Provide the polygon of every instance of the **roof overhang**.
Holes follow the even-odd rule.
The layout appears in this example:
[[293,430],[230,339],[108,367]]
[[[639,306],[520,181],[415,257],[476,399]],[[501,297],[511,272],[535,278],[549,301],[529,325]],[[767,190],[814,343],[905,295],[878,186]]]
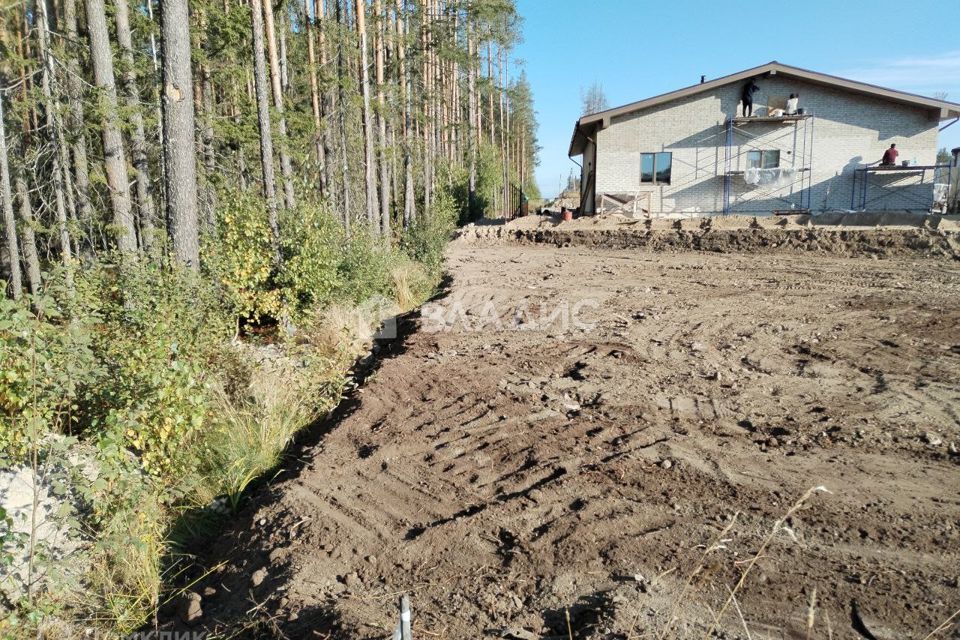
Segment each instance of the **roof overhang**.
[[570,157],[582,154],[587,140],[599,130],[608,126],[612,118],[631,113],[758,76],[780,74],[801,79],[809,82],[843,89],[920,108],[938,111],[940,120],[960,118],[960,104],[881,87],[787,65],[775,61],[763,65],[663,94],[597,113],[584,115],[576,123],[569,149]]
[[587,142],[593,139],[597,131],[609,125],[609,120],[596,121],[584,123],[582,118],[576,122],[569,149],[569,157],[575,157],[583,154],[585,150]]

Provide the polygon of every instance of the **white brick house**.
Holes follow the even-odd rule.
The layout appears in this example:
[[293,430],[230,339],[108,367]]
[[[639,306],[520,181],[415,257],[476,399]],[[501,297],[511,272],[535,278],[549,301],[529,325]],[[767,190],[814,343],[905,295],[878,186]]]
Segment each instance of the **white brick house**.
[[[947,182],[949,168],[936,165],[937,137],[942,121],[960,119],[960,105],[822,74],[773,62],[765,65],[602,112],[583,116],[575,126],[569,153],[571,157],[582,156],[581,207],[584,213],[621,208],[658,213],[768,213],[787,210],[904,210],[927,211],[933,203],[935,182]],[[753,78],[757,85],[752,118],[741,117],[741,97],[744,86]],[[879,167],[880,160],[892,143],[900,153],[896,167]],[[798,94],[799,113],[787,116],[786,101],[791,94]]]

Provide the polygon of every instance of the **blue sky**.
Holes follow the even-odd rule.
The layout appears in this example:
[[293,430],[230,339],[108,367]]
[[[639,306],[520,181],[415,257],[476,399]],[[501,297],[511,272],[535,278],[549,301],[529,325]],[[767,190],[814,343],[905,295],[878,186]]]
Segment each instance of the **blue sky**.
[[[746,2],[615,0],[516,0],[523,20],[524,39],[513,56],[524,65],[531,83],[538,117],[541,163],[536,174],[544,196],[556,195],[559,182],[576,166],[567,157],[568,143],[581,106],[580,91],[595,81],[601,82],[611,107],[698,83],[701,73],[711,79],[774,60],[788,64],[925,95],[944,90],[949,101],[960,102],[960,45],[955,38],[960,20],[959,0],[805,0],[801,2]],[[941,133],[940,146],[960,147],[960,122]]]

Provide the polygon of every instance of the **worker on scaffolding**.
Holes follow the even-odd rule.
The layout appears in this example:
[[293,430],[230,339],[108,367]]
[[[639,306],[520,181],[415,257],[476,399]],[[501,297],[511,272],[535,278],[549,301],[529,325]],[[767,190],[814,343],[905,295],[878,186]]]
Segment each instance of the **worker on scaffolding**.
[[795,115],[798,113],[798,109],[799,95],[797,94],[791,93],[786,103],[786,109],[785,111],[786,115]]
[[881,166],[892,166],[896,165],[897,160],[899,153],[896,148],[896,144],[891,144],[889,148],[885,151],[882,159],[880,163]]
[[753,112],[753,97],[755,93],[759,91],[759,87],[756,83],[754,79],[751,79],[744,88],[742,93],[741,100],[743,107],[743,117],[751,117]]

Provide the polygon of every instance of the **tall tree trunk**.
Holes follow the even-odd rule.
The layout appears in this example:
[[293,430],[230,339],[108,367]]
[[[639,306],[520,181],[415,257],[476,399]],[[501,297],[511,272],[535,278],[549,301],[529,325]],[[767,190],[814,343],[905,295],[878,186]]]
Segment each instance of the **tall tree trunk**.
[[398,143],[398,139],[397,128],[400,127],[400,136],[402,136],[402,122],[397,124],[390,122],[388,127],[389,145],[391,151],[389,155],[390,165],[390,171],[392,200],[391,207],[395,206],[401,192],[401,187],[399,183],[400,171],[397,170],[397,165],[398,155],[397,151],[402,143]]
[[[451,127],[449,157],[451,161],[456,160],[458,166],[462,168],[462,151],[460,143],[461,134],[459,125],[461,120],[461,112],[460,77],[459,60],[455,57],[450,63],[450,97],[449,118]],[[457,47],[458,35],[460,31],[460,15],[458,9],[452,7],[454,27],[452,35],[452,46]]]
[[204,163],[205,183],[205,192],[206,224],[210,233],[215,233],[217,222],[216,218],[217,194],[212,178],[215,174],[216,168],[213,121],[216,113],[214,95],[215,90],[211,77],[209,67],[205,66],[201,68],[202,88],[203,116],[201,126],[201,137]]
[[[21,167],[16,173],[14,186],[19,203],[21,243],[26,270],[27,280],[31,294],[35,296],[42,290],[42,279],[39,262],[39,258],[33,224],[32,206],[26,181],[24,176],[25,170],[21,162]],[[31,132],[31,123],[34,119],[30,109],[24,115],[19,149],[21,158],[27,157]],[[21,101],[26,104],[30,91],[30,83],[24,67],[21,65]],[[19,52],[24,60],[30,58],[25,54],[29,42],[27,38],[21,36]],[[27,26],[24,25],[24,34]]]
[[[198,129],[198,151],[203,161],[201,174],[198,178],[198,216],[202,221],[201,228],[212,234],[216,234],[216,212],[217,196],[214,178],[215,174],[215,156],[213,122],[216,112],[215,105],[215,90],[208,65],[202,62],[198,68],[198,80],[194,82],[194,111]],[[194,9],[193,18],[196,25],[192,32],[200,32],[193,42],[194,48],[201,50],[202,57],[209,58],[208,46],[210,39],[208,35],[208,8],[201,5]],[[228,5],[224,3],[224,11],[228,11]]]
[[[90,197],[89,165],[86,136],[84,130],[84,118],[80,67],[76,54],[68,53],[67,58],[66,88],[70,106],[69,129],[73,137],[70,147],[72,153],[76,192],[77,214],[81,227],[87,234],[92,233],[91,224],[93,215]],[[77,28],[76,0],[64,0],[64,14],[66,35],[69,43],[78,43]]]
[[155,240],[156,217],[148,161],[145,128],[140,106],[140,95],[136,76],[127,0],[115,0],[115,16],[118,40],[124,65],[123,81],[126,97],[128,116],[131,127],[131,153],[136,179],[136,192],[142,245],[147,252],[151,251]]
[[509,196],[510,186],[508,128],[506,110],[506,68],[504,58],[504,49],[502,45],[498,51],[498,63],[500,76],[499,107],[500,140],[503,183],[503,201],[502,210],[505,215],[509,215]]
[[376,71],[379,135],[380,202],[380,230],[389,243],[391,232],[391,224],[390,215],[391,207],[389,166],[387,160],[387,116],[384,86],[385,80],[385,17],[381,0],[375,0],[376,30]]
[[13,299],[19,299],[22,292],[22,278],[20,260],[20,256],[13,203],[13,196],[9,168],[4,117],[3,95],[0,91],[0,198],[2,206],[5,245],[9,262],[9,278],[8,285],[10,294]]
[[163,83],[163,117],[166,200],[167,215],[174,259],[189,269],[199,270],[199,243],[194,106],[192,98],[193,79],[192,74],[188,0],[162,0]]
[[320,195],[324,196],[327,192],[327,176],[325,140],[325,125],[323,121],[323,106],[321,100],[316,63],[315,38],[314,32],[316,24],[320,24],[320,29],[324,29],[321,23],[317,20],[317,10],[323,11],[323,0],[304,0],[304,7],[307,36],[309,73],[311,93],[311,103],[314,121],[314,141],[318,170],[318,184]]
[[[439,57],[439,53],[434,53],[435,67],[437,71],[437,82],[438,122],[439,126],[438,133],[440,149],[443,157],[448,161],[452,160],[452,148],[451,125],[452,94],[451,69],[450,65]],[[445,11],[443,16],[444,20],[442,27],[448,28],[449,13]],[[436,47],[443,46],[438,43]],[[439,12],[439,0],[437,6]],[[443,31],[439,37],[443,36]]]
[[328,74],[329,52],[326,33],[327,27],[326,0],[312,0],[319,19],[317,24],[318,38],[318,49],[320,68],[325,72],[319,77],[323,81],[320,88],[321,110],[324,121],[324,126],[322,132],[322,140],[325,158],[323,174],[325,184],[329,195],[333,194],[331,170],[329,162],[332,146],[330,119],[332,116],[334,95],[329,89]]
[[128,184],[127,165],[119,121],[113,63],[104,0],[86,0],[87,22],[95,84],[100,91],[102,110],[102,136],[105,170],[117,236],[117,246],[121,254],[134,254],[137,250],[137,241]]
[[431,209],[432,182],[434,150],[434,129],[435,123],[433,109],[433,88],[431,32],[431,22],[432,0],[424,0],[423,5],[422,45],[423,53],[422,65],[423,85],[423,110],[424,114],[423,137],[424,146],[423,161],[423,211],[425,216],[429,216]]
[[22,170],[17,173],[15,180],[15,188],[19,202],[19,211],[21,222],[20,228],[22,239],[22,244],[28,284],[32,295],[36,295],[42,290],[42,278],[34,227],[34,218],[27,183]]
[[527,146],[527,126],[525,123],[521,123],[520,128],[520,147],[517,151],[517,160],[520,165],[520,187],[522,190],[526,182]]
[[[150,38],[150,51],[155,81],[152,97],[156,108],[156,123],[158,139],[161,149],[165,147],[164,118],[164,110],[162,90],[162,72],[159,57],[159,50],[155,34],[151,31]],[[159,172],[162,185],[166,185],[166,156],[162,152],[159,156]],[[154,22],[153,4],[155,0],[145,0],[149,21]],[[166,204],[165,200],[166,194],[164,187],[158,197],[160,201],[158,205],[160,210],[166,211]]]
[[495,82],[493,72],[493,63],[492,42],[488,40],[486,49],[487,57],[487,77],[489,86],[488,91],[488,107],[489,135],[491,145],[495,144],[495,123],[494,102]]
[[258,118],[261,158],[263,194],[267,204],[269,225],[271,230],[273,257],[275,266],[280,264],[279,226],[273,159],[273,145],[270,114],[267,94],[270,90],[267,83],[266,62],[264,56],[264,32],[262,0],[250,0],[252,24],[252,36],[254,67],[254,78]]
[[[20,66],[21,90],[21,99],[26,105],[27,113],[23,122],[24,141],[22,151],[25,155],[29,148],[28,140],[31,130],[39,130],[39,118],[36,106],[36,101],[30,100],[28,97],[36,87],[35,73],[27,74],[27,65],[24,61]],[[18,52],[23,61],[31,60],[33,58],[31,33],[33,28],[30,23],[29,11],[23,11],[23,20],[18,31]],[[46,60],[41,57],[41,65],[46,66]]]
[[441,46],[443,25],[439,20],[440,16],[437,12],[437,4],[433,5],[432,13],[437,21],[437,27],[434,32],[433,38],[430,44],[430,57],[434,91],[433,93],[432,106],[434,114],[434,147],[437,153],[437,157],[446,157],[447,149],[446,124],[446,107],[445,84],[447,80],[445,66],[438,58],[437,49]]
[[66,145],[62,128],[56,118],[57,102],[54,97],[55,67],[53,56],[50,50],[49,21],[47,11],[46,0],[38,0],[36,4],[38,12],[36,23],[38,28],[40,53],[43,63],[41,81],[46,127],[50,137],[50,142],[54,149],[52,168],[55,196],[56,213],[62,261],[65,268],[68,287],[72,287],[72,255],[65,198],[66,182]]
[[[350,184],[349,167],[347,155],[346,118],[347,103],[345,93],[345,67],[342,37],[337,37],[337,69],[339,108],[338,108],[340,140],[341,179],[342,192],[343,222],[346,232],[349,236],[352,219],[350,191]],[[343,15],[341,4],[341,0],[334,0],[335,4],[336,20],[338,26],[343,26],[345,21]]]
[[468,177],[468,209],[471,219],[475,216],[477,177],[477,149],[479,145],[477,115],[477,89],[476,85],[477,73],[475,62],[475,58],[477,51],[473,33],[472,21],[468,15],[467,31],[468,71],[468,130],[467,139],[469,172]]
[[293,210],[296,206],[293,183],[293,171],[288,149],[287,130],[284,112],[284,100],[281,76],[281,65],[277,49],[272,0],[262,0],[265,23],[264,26],[266,34],[270,68],[270,75],[274,106],[277,113],[279,143],[279,153],[282,175],[284,183],[284,199],[285,207]]
[[278,31],[279,57],[279,64],[281,89],[284,94],[288,92],[290,88],[290,74],[288,64],[287,41],[286,39],[289,14],[287,8],[281,2],[281,14],[283,17],[280,23]]
[[360,78],[363,109],[364,155],[366,202],[366,217],[374,230],[379,230],[377,189],[376,180],[376,162],[374,154],[374,124],[372,120],[369,80],[366,23],[366,0],[355,0],[355,19],[360,56]]
[[412,153],[413,144],[412,105],[412,88],[410,82],[405,43],[406,37],[406,14],[403,8],[403,0],[396,0],[397,39],[399,68],[403,107],[403,153],[404,175],[404,201],[403,218],[404,228],[408,228],[416,216]]
[[317,161],[319,190],[322,196],[325,190],[323,171],[325,163],[325,152],[323,145],[321,132],[323,126],[318,76],[315,37],[314,33],[316,21],[317,0],[304,0],[304,19],[307,37],[308,61],[311,96],[311,105],[314,124],[314,145]]

